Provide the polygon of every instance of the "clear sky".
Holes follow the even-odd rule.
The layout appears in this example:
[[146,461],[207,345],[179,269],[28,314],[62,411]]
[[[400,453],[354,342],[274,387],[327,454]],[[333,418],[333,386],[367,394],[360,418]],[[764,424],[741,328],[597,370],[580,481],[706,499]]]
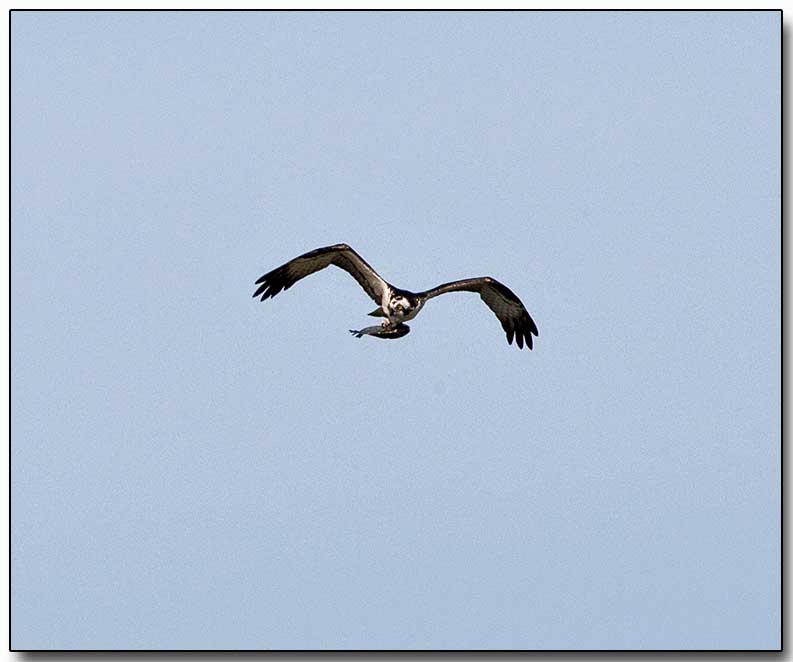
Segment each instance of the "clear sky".
[[[780,13],[14,13],[12,19],[12,646],[22,648],[771,648],[780,644]],[[258,276],[306,250],[342,241],[353,245],[390,283],[416,291],[462,276],[494,275],[521,297],[540,328],[532,353],[508,346],[497,319],[473,293],[433,299],[401,340],[353,339],[346,330],[370,323],[371,301],[345,272],[327,269],[265,304],[251,298]]]

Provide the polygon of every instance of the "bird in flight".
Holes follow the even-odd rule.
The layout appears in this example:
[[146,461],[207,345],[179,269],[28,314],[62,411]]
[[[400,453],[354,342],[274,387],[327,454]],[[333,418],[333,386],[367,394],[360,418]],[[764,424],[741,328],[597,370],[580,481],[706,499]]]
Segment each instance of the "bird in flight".
[[410,328],[405,322],[413,319],[430,299],[446,293],[458,291],[477,292],[500,321],[510,346],[514,339],[521,350],[525,345],[531,350],[533,346],[532,336],[538,336],[538,330],[535,323],[518,297],[504,285],[491,277],[470,278],[442,284],[432,289],[420,292],[412,292],[390,285],[355,251],[347,244],[341,243],[311,251],[297,257],[264,275],[256,281],[257,288],[253,295],[264,301],[293,286],[297,281],[330,265],[334,265],[348,272],[378,306],[368,315],[385,318],[381,325],[350,331],[357,338],[367,335],[384,339],[397,339],[409,333]]

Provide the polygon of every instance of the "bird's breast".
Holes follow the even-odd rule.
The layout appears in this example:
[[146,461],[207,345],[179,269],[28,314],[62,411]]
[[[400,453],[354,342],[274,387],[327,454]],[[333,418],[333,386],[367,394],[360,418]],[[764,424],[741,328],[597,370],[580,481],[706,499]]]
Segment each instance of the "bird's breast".
[[406,321],[412,320],[418,313],[423,306],[423,302],[416,305],[405,311],[404,311],[402,319]]

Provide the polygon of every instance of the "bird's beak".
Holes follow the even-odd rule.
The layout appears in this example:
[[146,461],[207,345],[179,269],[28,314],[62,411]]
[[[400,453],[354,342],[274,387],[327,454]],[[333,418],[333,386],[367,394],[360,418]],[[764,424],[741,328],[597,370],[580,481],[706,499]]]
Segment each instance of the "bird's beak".
[[378,307],[373,311],[368,314],[369,316],[380,317],[385,317],[382,307]]

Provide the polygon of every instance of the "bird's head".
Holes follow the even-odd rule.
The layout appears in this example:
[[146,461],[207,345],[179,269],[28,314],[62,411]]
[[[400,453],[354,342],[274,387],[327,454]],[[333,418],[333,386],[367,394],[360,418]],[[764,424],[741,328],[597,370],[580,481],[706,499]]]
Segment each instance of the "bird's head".
[[391,306],[394,311],[398,313],[402,313],[410,307],[410,303],[407,299],[403,297],[393,299]]

